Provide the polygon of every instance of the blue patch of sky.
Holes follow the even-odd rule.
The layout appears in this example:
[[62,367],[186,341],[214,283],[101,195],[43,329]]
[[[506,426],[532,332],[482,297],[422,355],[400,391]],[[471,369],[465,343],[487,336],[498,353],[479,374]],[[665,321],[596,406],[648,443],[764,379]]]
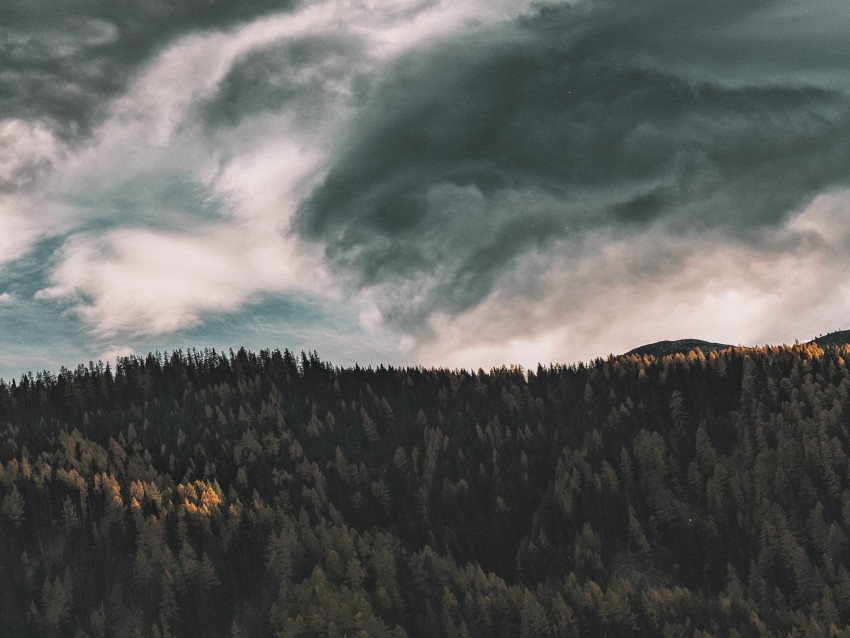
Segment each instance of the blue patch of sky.
[[141,178],[118,182],[110,187],[83,191],[70,198],[69,203],[83,214],[84,220],[74,229],[78,232],[102,231],[116,227],[145,227],[166,230],[183,230],[190,219],[199,222],[216,220],[222,217],[222,203],[220,198],[212,197],[206,188],[189,175],[175,175],[170,173],[156,176],[145,175]]
[[62,237],[52,237],[38,242],[26,255],[0,268],[0,295],[4,295],[4,301],[0,305],[0,378],[11,380],[26,372],[57,371],[60,366],[71,361],[81,361],[89,355],[85,346],[87,335],[84,328],[69,309],[69,304],[35,298],[35,294],[49,285],[48,275],[53,256],[63,241]]
[[321,358],[337,365],[395,363],[399,357],[396,348],[399,338],[385,333],[371,335],[365,332],[347,309],[330,302],[322,302],[306,299],[269,296],[236,312],[223,313],[207,318],[200,324],[160,338],[141,338],[129,343],[137,353],[142,354],[158,350],[165,351],[211,348],[225,352],[243,347],[255,351],[263,349],[288,349],[296,353],[303,351],[316,351]]
[[55,303],[30,297],[14,296],[11,300],[0,305],[0,378],[10,379],[18,377],[25,372],[36,372],[44,370],[57,371],[60,366],[89,359],[89,352],[85,346],[88,336],[78,320],[67,310],[58,309]]
[[56,252],[64,241],[66,237],[50,237],[40,241],[23,256],[5,265],[0,268],[0,294],[7,293],[23,299],[32,297],[37,291],[49,286],[48,276],[49,272],[49,266],[53,265]]
[[211,315],[195,326],[157,337],[98,337],[90,333],[68,305],[52,300],[36,299],[30,296],[15,296],[12,302],[0,306],[0,378],[11,380],[26,372],[48,371],[56,374],[62,366],[73,370],[80,364],[98,360],[103,353],[125,348],[143,356],[151,352],[212,348],[222,353],[242,347],[253,351],[287,348],[293,352],[316,351],[322,359],[339,366],[390,364],[398,363],[397,336],[385,333],[368,334],[359,325],[356,318],[345,306],[331,302],[269,296],[234,312]]

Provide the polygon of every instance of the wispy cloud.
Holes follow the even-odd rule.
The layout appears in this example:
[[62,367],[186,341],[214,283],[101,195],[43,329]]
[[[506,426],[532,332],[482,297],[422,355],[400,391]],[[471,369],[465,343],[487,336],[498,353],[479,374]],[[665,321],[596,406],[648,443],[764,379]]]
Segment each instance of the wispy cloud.
[[[264,18],[227,32],[189,35],[164,51],[107,107],[108,116],[94,129],[89,143],[63,152],[63,162],[40,189],[55,201],[74,201],[77,224],[107,227],[71,235],[57,256],[49,287],[39,292],[38,299],[70,299],[74,310],[99,336],[164,334],[199,323],[209,313],[231,311],[268,293],[338,294],[314,248],[289,232],[291,217],[331,161],[348,126],[370,97],[369,81],[383,64],[388,40],[398,48],[407,41],[398,32],[423,19],[433,33],[462,29],[467,13],[440,12],[430,3],[386,7],[378,21],[382,29],[368,30],[374,16],[355,3],[342,9],[349,19],[329,15],[324,5],[308,6],[301,11]],[[165,185],[176,181],[183,190],[172,197]]]
[[105,351],[102,352],[97,360],[114,365],[118,359],[136,355],[137,353],[133,347],[126,345],[118,345],[110,344]]
[[148,230],[124,229],[97,236],[82,235],[70,239],[62,249],[58,265],[51,277],[54,285],[37,293],[40,298],[67,298],[75,300],[74,309],[98,335],[108,337],[122,334],[139,335],[159,335],[198,324],[206,313],[231,311],[267,292],[310,292],[322,283],[299,269],[282,238],[253,233],[248,226],[213,225],[195,228],[192,233],[170,233]]

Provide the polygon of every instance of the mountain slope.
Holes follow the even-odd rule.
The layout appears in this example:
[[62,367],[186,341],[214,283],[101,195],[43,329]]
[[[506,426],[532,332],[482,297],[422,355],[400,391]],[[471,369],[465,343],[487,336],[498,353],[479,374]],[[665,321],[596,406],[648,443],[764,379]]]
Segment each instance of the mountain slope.
[[707,352],[721,350],[732,347],[732,345],[709,342],[697,339],[683,339],[679,340],[666,340],[644,345],[631,350],[625,354],[649,355],[657,357],[680,353],[685,354],[693,350],[698,349],[705,353]]
[[471,372],[416,368],[338,369],[311,357],[275,352],[193,353],[123,359],[114,370],[98,364],[0,386],[0,626],[8,636],[230,636],[345,635],[424,636],[731,636],[828,635],[850,635],[850,349],[803,344],[777,348],[727,348],[706,359],[615,357],[588,364]]
[[[681,339],[679,340],[665,340],[643,345],[628,351],[625,355],[648,355],[659,357],[680,353],[685,354],[698,348],[704,353],[721,350],[732,347],[731,345],[704,341],[697,339]],[[850,344],[850,330],[840,330],[816,337],[806,343],[816,344],[822,347]]]
[[816,344],[822,347],[832,345],[839,345],[850,344],[850,330],[840,330],[820,336],[808,342],[811,343]]

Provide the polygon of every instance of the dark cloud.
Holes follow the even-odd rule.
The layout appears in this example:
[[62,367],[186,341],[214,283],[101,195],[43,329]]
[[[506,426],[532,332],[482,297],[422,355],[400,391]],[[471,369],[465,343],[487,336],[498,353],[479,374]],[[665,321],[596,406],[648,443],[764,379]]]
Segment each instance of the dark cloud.
[[[298,113],[304,126],[318,121],[333,98],[347,89],[351,76],[358,72],[358,61],[362,62],[366,56],[363,40],[351,34],[329,33],[311,33],[287,39],[266,47],[250,51],[236,60],[220,83],[215,94],[199,106],[201,116],[208,127],[214,129],[223,125],[232,126],[267,113],[278,113],[285,110]],[[355,94],[347,98],[353,104],[359,97]]]
[[828,34],[822,41],[811,30],[827,24],[836,8],[812,4],[816,14],[801,22],[809,34],[792,34],[790,47],[802,56],[791,62],[786,39],[770,36],[769,23],[786,26],[792,6],[784,3],[592,2],[543,14],[462,39],[435,43],[400,60],[375,85],[353,135],[324,182],[300,208],[297,229],[304,236],[324,244],[329,262],[360,286],[409,283],[419,293],[413,298],[406,287],[388,310],[407,329],[421,323],[432,311],[461,312],[480,302],[523,255],[546,250],[556,241],[578,242],[595,231],[626,235],[649,231],[691,236],[702,233],[765,248],[769,235],[818,193],[850,182],[850,100],[835,71],[850,60],[846,47]]
[[60,134],[72,136],[84,134],[103,113],[104,100],[118,94],[139,67],[147,62],[152,54],[166,43],[183,34],[206,29],[225,28],[269,12],[289,9],[296,3],[285,0],[251,0],[236,2],[225,0],[182,0],[178,3],[159,0],[133,0],[118,2],[107,0],[5,0],[0,7],[0,112],[9,117],[46,120],[52,123]]

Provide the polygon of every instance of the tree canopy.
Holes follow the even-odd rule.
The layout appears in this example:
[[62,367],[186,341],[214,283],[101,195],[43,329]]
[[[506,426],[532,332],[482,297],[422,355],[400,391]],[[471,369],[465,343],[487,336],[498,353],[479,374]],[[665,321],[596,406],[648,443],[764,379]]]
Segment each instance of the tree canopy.
[[114,369],[101,363],[33,375],[0,385],[0,624],[13,636],[345,636],[787,636],[850,635],[850,347],[807,344],[787,347],[735,348],[658,357],[634,354],[578,365],[469,371],[415,368],[335,368],[313,353],[193,351],[124,358]]

